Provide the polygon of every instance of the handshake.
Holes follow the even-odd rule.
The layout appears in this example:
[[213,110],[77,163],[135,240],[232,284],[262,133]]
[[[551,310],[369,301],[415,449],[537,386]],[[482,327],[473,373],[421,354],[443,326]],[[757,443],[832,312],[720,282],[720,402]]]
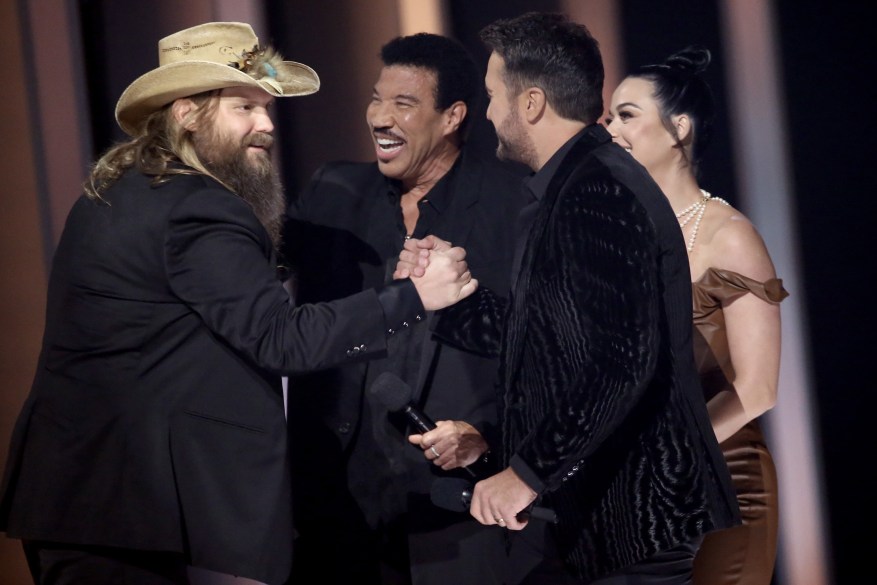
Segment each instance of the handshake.
[[478,286],[478,281],[472,277],[465,260],[466,252],[462,247],[452,247],[450,243],[433,236],[428,236],[422,240],[412,239],[407,240],[400,254],[396,269],[393,275],[395,279],[410,278],[415,287],[426,310],[438,310],[454,304],[474,293]]

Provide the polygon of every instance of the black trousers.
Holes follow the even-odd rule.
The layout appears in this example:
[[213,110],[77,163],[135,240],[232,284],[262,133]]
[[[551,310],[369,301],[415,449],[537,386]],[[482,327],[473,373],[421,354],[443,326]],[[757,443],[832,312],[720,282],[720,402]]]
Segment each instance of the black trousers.
[[[644,560],[614,573],[591,582],[587,585],[692,585],[693,560],[703,538],[698,537],[693,540],[668,550],[660,552]],[[582,585],[583,581],[571,575],[558,554],[554,540],[546,526],[535,524],[527,529],[534,529],[523,538],[512,542],[511,557],[520,563],[522,558],[540,556],[540,562],[525,575],[517,579],[513,577],[508,582],[523,585]]]
[[607,577],[596,580],[590,585],[692,585],[692,581],[694,557],[704,538],[699,537],[691,541],[684,543],[666,551],[662,551],[644,560]]
[[35,584],[40,585],[242,585],[265,585],[251,579],[239,577],[187,565],[181,554],[168,552],[142,551],[105,547],[26,541],[24,547],[26,558]]
[[29,541],[24,541],[23,545],[30,571],[36,585],[188,585],[187,566],[181,553],[142,551],[104,547]]

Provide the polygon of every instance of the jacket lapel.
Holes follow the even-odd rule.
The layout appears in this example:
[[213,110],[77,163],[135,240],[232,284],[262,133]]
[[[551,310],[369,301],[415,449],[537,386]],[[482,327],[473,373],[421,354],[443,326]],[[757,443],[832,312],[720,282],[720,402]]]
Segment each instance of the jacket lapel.
[[[462,154],[461,166],[456,175],[449,206],[443,213],[436,232],[444,239],[450,241],[452,245],[466,247],[473,229],[478,229],[474,226],[475,214],[471,210],[478,202],[482,186],[483,172],[482,166],[476,158],[467,156],[465,148]],[[415,393],[419,398],[430,383],[433,362],[438,351],[439,346],[428,333],[423,344]],[[430,327],[435,314],[429,311],[425,326]]]
[[542,248],[542,243],[548,232],[550,220],[561,192],[570,177],[594,148],[612,139],[602,126],[592,125],[580,136],[576,143],[565,157],[550,182],[528,234],[518,274],[513,286],[504,344],[504,378],[507,389],[512,382],[520,361],[527,329],[529,304],[527,302],[530,281],[533,271],[537,252]]

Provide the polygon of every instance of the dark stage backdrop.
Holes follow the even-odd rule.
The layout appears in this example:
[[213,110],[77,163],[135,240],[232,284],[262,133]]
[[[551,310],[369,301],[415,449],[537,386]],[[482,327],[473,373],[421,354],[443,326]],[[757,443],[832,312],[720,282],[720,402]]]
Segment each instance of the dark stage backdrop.
[[857,542],[868,550],[876,543],[871,530],[877,520],[875,458],[875,408],[877,404],[877,377],[868,369],[875,358],[875,321],[871,303],[875,289],[874,260],[869,253],[877,210],[874,166],[877,143],[875,116],[877,66],[872,19],[865,17],[860,4],[819,0],[783,0],[777,3],[778,36],[780,43],[796,208],[810,334],[816,410],[819,424],[835,584],[859,583],[870,572],[871,558],[858,552]]
[[[877,211],[873,173],[875,147],[874,80],[877,72],[871,20],[864,15],[868,3],[837,0],[762,0],[773,7],[789,147],[793,221],[801,238],[797,254],[802,271],[801,290],[790,291],[803,297],[813,381],[818,453],[822,460],[827,535],[832,553],[832,584],[856,583],[871,572],[869,556],[853,553],[873,543],[875,475],[872,469],[876,385],[866,367],[877,346],[870,335],[874,325],[870,304],[874,263],[866,247]],[[238,7],[236,0],[127,2],[91,0],[64,3],[60,24],[73,39],[48,57],[53,66],[72,54],[72,71],[35,67],[35,49],[58,30],[45,25],[50,3],[34,0],[2,2],[0,25],[10,84],[1,126],[7,139],[0,158],[6,186],[0,194],[3,247],[0,262],[3,295],[0,328],[3,332],[2,429],[6,434],[27,390],[37,352],[45,284],[45,261],[58,234],[50,217],[64,205],[47,196],[47,176],[52,174],[44,152],[53,145],[43,137],[39,108],[53,108],[82,122],[82,135],[64,147],[88,160],[124,136],[114,125],[113,110],[117,97],[130,81],[155,65],[157,38]],[[300,188],[320,163],[332,159],[370,156],[364,111],[378,69],[378,48],[398,32],[397,0],[266,0],[239,4],[261,5],[264,18],[259,37],[280,47],[288,57],[315,66],[324,84],[319,94],[295,100],[281,100],[277,120],[282,169],[290,191]],[[720,105],[717,131],[701,170],[705,188],[736,203],[739,199],[726,85],[729,52],[722,44],[720,0],[619,0],[621,53],[628,67],[655,62],[691,43],[706,45],[716,58],[708,75]],[[444,2],[449,34],[460,39],[475,55],[483,71],[487,56],[477,39],[477,30],[494,19],[532,10],[559,10],[561,0],[451,0]],[[61,78],[62,74],[73,76],[83,104],[36,92],[36,84]],[[496,141],[481,104],[471,138],[474,147],[492,152]],[[5,542],[0,548],[0,582],[5,584],[12,564],[20,569],[21,561]],[[778,570],[775,585],[811,585],[791,582]],[[69,203],[79,188],[77,180],[69,185]],[[5,451],[8,435],[0,436],[0,450]],[[855,544],[851,534],[866,536]]]

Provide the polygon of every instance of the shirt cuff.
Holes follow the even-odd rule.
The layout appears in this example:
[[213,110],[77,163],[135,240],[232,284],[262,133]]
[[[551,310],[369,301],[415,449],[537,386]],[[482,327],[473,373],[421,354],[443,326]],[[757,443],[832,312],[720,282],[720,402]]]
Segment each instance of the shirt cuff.
[[538,494],[540,494],[545,490],[546,486],[543,481],[539,478],[529,465],[518,455],[514,455],[510,462],[510,466],[517,475],[532,489]]
[[392,335],[397,331],[407,328],[412,325],[423,320],[426,312],[415,287],[409,278],[394,281],[381,288],[377,289],[377,298],[383,309],[387,335]]

